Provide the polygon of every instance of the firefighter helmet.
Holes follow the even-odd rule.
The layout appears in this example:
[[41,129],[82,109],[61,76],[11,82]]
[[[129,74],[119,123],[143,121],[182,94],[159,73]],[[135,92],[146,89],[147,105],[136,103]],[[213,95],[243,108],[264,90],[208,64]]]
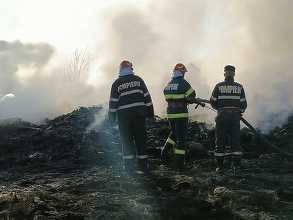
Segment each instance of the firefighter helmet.
[[181,63],[177,63],[174,68],[174,71],[178,70],[179,71],[183,73],[187,72],[187,70],[184,64]]
[[133,66],[131,62],[126,60],[123,60],[120,64],[120,69],[126,68],[130,68],[133,69]]

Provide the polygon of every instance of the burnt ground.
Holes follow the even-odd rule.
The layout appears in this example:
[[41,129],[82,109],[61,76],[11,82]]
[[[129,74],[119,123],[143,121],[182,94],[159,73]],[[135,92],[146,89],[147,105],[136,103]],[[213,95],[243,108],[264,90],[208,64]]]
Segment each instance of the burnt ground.
[[[213,149],[213,130],[208,129],[204,124],[195,122],[189,124],[189,144],[193,147],[190,153],[189,161],[190,169],[183,172],[175,171],[163,164],[159,158],[159,148],[163,143],[168,133],[168,125],[166,121],[160,119],[148,123],[148,143],[152,169],[148,176],[129,175],[121,169],[121,152],[117,128],[110,127],[106,121],[96,127],[90,125],[102,109],[99,107],[79,108],[73,112],[45,122],[40,125],[36,125],[18,120],[5,122],[0,127],[0,219],[31,219],[35,220],[50,219],[154,219],[162,220],[197,219],[247,219],[252,220],[293,219],[293,160],[285,158],[280,154],[271,150],[250,132],[244,128],[242,132],[242,141],[245,145],[245,158],[243,164],[243,169],[235,174],[228,168],[224,175],[219,175],[214,172],[215,166],[209,151]],[[290,151],[292,128],[290,120],[281,128],[276,128],[267,136],[273,142],[284,150]]]

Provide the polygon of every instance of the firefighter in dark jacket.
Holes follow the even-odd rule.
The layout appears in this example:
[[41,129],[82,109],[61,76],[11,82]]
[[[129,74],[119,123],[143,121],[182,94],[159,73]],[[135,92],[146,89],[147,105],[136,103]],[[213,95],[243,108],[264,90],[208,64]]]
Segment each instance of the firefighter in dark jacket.
[[232,155],[232,165],[239,168],[241,160],[242,152],[240,145],[240,120],[242,115],[247,107],[247,103],[243,86],[240,84],[234,81],[235,71],[235,67],[230,65],[224,66],[224,71],[225,81],[218,83],[215,87],[212,93],[210,100],[212,107],[217,110],[216,125],[216,145],[214,154],[216,158],[217,163],[217,167],[216,171],[221,172],[223,171],[223,167],[224,157],[228,155]]
[[[138,172],[143,173],[147,171],[148,167],[148,157],[146,149],[146,132],[145,121],[147,117],[154,118],[154,113],[152,101],[145,83],[140,77],[134,74],[132,64],[131,62],[125,60],[120,63],[119,77],[112,85],[109,106],[109,119],[112,123],[118,121],[119,128],[122,145],[124,166],[125,170],[128,172]],[[135,171],[136,163],[136,158],[138,162],[138,169]]]
[[187,106],[190,100],[194,100],[196,95],[195,91],[190,85],[184,78],[184,76],[187,71],[186,67],[183,64],[179,63],[175,67],[173,73],[172,79],[164,89],[164,93],[165,99],[168,103],[167,110],[167,117],[170,123],[171,131],[167,140],[162,150],[162,158],[166,157],[167,154],[171,151],[175,158],[174,164],[176,169],[182,169],[184,168],[186,148],[186,141],[188,121],[188,111]]

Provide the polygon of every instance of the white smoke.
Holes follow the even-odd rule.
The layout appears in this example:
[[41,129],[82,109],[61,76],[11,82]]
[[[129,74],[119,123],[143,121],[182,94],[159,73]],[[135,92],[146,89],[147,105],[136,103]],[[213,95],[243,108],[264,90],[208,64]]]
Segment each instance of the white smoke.
[[[137,71],[146,81],[150,88],[154,100],[157,113],[163,114],[165,109],[165,103],[162,90],[170,78],[170,73],[177,62],[184,62],[188,67],[187,78],[195,89],[200,97],[209,98],[212,90],[216,82],[223,80],[223,67],[227,64],[232,64],[236,66],[236,80],[243,84],[246,91],[248,103],[248,109],[245,115],[253,124],[265,130],[269,129],[284,122],[293,109],[293,98],[290,87],[293,81],[291,58],[293,54],[293,28],[291,24],[293,20],[293,15],[290,11],[293,7],[293,2],[288,0],[277,2],[272,0],[266,1],[255,1],[249,0],[244,2],[227,0],[219,2],[211,1],[176,0],[171,2],[164,0],[159,2],[155,1],[148,1],[148,7],[143,9],[138,8],[116,9],[110,9],[115,12],[107,19],[107,40],[103,45],[110,45],[106,50],[110,59],[106,59],[105,70],[111,78],[115,72],[110,67],[117,67],[120,60],[127,58],[134,62]],[[203,111],[191,113],[203,116]],[[214,113],[208,113],[212,119]]]
[[[20,42],[0,42],[0,65],[1,71],[0,94],[14,93],[16,97],[12,99],[10,105],[0,106],[1,117],[5,117],[18,115],[27,119],[33,119],[45,117],[68,111],[79,105],[90,105],[104,102],[108,99],[111,83],[116,79],[119,63],[124,59],[128,59],[134,63],[135,72],[144,78],[152,96],[157,114],[164,115],[166,104],[162,91],[170,78],[174,65],[179,62],[185,63],[189,71],[186,76],[200,97],[209,98],[214,85],[219,81],[223,80],[223,67],[227,64],[232,64],[236,66],[236,80],[243,84],[246,91],[248,102],[248,108],[245,117],[255,125],[265,130],[269,129],[284,122],[293,109],[293,97],[291,93],[291,87],[293,80],[291,56],[293,58],[293,15],[290,11],[293,7],[293,2],[289,0],[273,1],[275,0],[243,1],[225,0],[218,2],[212,0],[200,1],[189,0],[159,1],[150,0],[145,4],[113,6],[98,14],[97,18],[102,18],[103,23],[99,39],[104,39],[97,42],[93,58],[99,65],[97,71],[100,75],[92,85],[100,85],[93,87],[88,84],[88,71],[76,80],[69,80],[63,75],[65,63],[52,67],[50,60],[54,59],[54,49],[49,44],[24,44]],[[196,115],[213,118],[214,114],[206,111],[193,111],[191,115]]]
[[[197,86],[204,90],[198,92],[203,95],[208,93],[209,88],[205,79],[201,75],[200,67],[201,63],[192,53],[193,49],[201,47],[201,38],[204,32],[203,21],[205,10],[205,3],[201,3],[190,1],[182,1],[174,0],[171,5],[166,1],[155,2],[150,1],[148,7],[143,9],[137,7],[133,8],[129,7],[125,9],[121,9],[111,8],[112,14],[105,13],[107,17],[106,22],[106,41],[102,43],[104,50],[100,53],[107,57],[103,66],[103,71],[107,73],[109,80],[114,80],[117,76],[117,70],[119,63],[122,59],[130,59],[134,64],[135,72],[143,78],[150,89],[155,106],[156,114],[164,115],[166,104],[162,90],[171,78],[173,68],[177,62],[183,62],[188,66],[190,74],[186,77],[195,83],[193,85],[197,90]],[[181,7],[183,11],[178,13]]]
[[[59,114],[70,111],[79,106],[86,105],[91,105],[98,102],[94,88],[87,84],[87,71],[83,72],[83,68],[78,68],[78,71],[71,67],[71,61],[69,64],[65,63],[61,65],[51,65],[50,62],[53,57],[54,48],[48,44],[41,43],[39,44],[25,44],[18,41],[12,42],[0,41],[0,64],[1,70],[0,93],[4,94],[9,93],[1,98],[0,107],[0,118],[14,118],[18,117],[30,121],[38,121],[47,117],[53,117]],[[63,68],[67,66],[70,67],[67,71]],[[74,58],[75,62],[78,59]]]

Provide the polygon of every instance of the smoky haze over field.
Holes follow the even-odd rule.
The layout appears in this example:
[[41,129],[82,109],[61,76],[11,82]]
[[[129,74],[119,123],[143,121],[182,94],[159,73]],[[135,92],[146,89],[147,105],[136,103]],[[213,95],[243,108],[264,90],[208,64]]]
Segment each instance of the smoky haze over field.
[[15,97],[10,96],[0,99],[0,119],[20,117],[25,120],[38,121],[48,117],[52,117],[65,112],[71,111],[74,107],[82,105],[91,105],[94,99],[90,99],[96,95],[93,88],[85,83],[87,75],[83,73],[79,75],[77,70],[74,74],[75,69],[71,67],[72,62],[64,63],[64,67],[51,65],[50,60],[52,59],[55,49],[50,45],[45,43],[31,44],[25,44],[18,41],[12,42],[0,41],[0,70],[1,74],[0,89],[0,93],[1,97],[8,93],[13,93]]
[[[128,59],[134,62],[135,71],[145,79],[154,100],[156,113],[164,114],[165,102],[162,95],[162,89],[169,79],[173,67],[178,61],[186,64],[189,71],[187,77],[197,92],[198,96],[208,99],[215,83],[223,79],[223,66],[227,64],[233,64],[237,67],[236,80],[243,84],[246,90],[249,107],[245,116],[256,126],[266,129],[284,122],[286,118],[293,108],[293,96],[290,88],[293,83],[292,65],[291,58],[293,54],[293,15],[290,11],[293,7],[293,2],[289,0],[276,1],[272,0],[246,1],[237,1],[225,0],[220,3],[213,1],[176,0],[172,1],[163,0],[161,1],[149,1],[143,6],[124,5],[114,6],[105,11],[97,13],[97,17],[102,17],[103,29],[100,33],[103,39],[96,43],[96,48],[89,48],[94,54],[90,64],[99,61],[100,65],[95,71],[99,73],[96,86],[87,84],[87,74],[83,74],[74,80],[68,80],[64,74],[64,64],[53,65],[51,61],[59,50],[48,44],[26,44],[19,42],[8,42],[3,40],[0,44],[1,85],[0,94],[15,93],[16,97],[0,107],[0,117],[11,117],[17,115],[29,120],[34,120],[68,111],[79,105],[88,105],[100,103],[105,103],[109,95],[109,87],[117,74],[118,66],[122,59]],[[207,110],[191,112],[199,117],[213,118],[214,114]]]

